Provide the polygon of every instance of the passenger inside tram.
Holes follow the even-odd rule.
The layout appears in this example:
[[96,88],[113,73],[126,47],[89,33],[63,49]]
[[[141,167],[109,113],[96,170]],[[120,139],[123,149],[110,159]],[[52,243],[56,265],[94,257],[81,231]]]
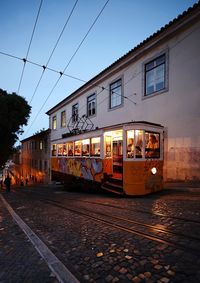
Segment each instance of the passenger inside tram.
[[142,149],[143,143],[141,138],[140,137],[137,141],[136,146],[136,157],[138,158],[142,158]]
[[150,134],[149,136],[149,140],[147,142],[145,152],[146,157],[159,157],[159,143],[155,135],[154,134]]
[[134,142],[133,138],[129,138],[129,143],[127,147],[127,157],[130,158],[134,157]]

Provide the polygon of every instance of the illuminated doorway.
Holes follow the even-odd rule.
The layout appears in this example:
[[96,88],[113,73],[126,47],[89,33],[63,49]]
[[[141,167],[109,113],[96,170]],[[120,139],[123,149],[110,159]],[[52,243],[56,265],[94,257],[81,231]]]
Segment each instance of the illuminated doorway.
[[112,164],[113,178],[120,179],[124,178],[123,177],[123,132],[120,128],[120,130],[105,132],[104,136],[105,138],[105,149],[106,157],[111,159],[112,160]]

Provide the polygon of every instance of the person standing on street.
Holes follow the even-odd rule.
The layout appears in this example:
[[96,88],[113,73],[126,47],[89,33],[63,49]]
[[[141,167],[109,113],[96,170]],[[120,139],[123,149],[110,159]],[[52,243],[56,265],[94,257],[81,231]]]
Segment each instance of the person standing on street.
[[1,178],[0,183],[0,189],[4,188],[3,187],[3,180]]
[[6,186],[6,191],[9,192],[10,192],[11,178],[9,176],[9,174],[8,174],[4,181],[4,183]]

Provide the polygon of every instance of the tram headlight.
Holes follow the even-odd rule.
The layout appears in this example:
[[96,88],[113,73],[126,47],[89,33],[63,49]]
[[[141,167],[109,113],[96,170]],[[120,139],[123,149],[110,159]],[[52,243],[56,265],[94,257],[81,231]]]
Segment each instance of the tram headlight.
[[156,167],[153,167],[151,170],[151,172],[154,176],[157,172],[157,171]]

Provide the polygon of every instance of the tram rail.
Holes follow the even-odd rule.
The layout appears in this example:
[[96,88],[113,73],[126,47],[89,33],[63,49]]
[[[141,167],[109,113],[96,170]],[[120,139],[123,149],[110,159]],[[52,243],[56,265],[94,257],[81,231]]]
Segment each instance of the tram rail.
[[82,202],[90,204],[105,206],[109,207],[114,208],[120,209],[124,211],[137,212],[141,213],[148,214],[161,217],[168,218],[172,219],[181,220],[185,222],[190,222],[200,224],[200,221],[193,219],[183,218],[185,217],[172,216],[166,215],[162,213],[154,212],[150,212],[146,210],[136,209],[129,209],[116,205],[106,203],[94,202],[86,200],[82,200],[74,198],[68,198],[68,197],[65,199],[73,201]]
[[[199,221],[195,219],[191,219],[183,217],[166,215],[166,214],[158,212],[152,212],[143,209],[143,210],[135,208],[127,208],[117,205],[114,204],[104,203],[96,201],[92,201],[80,199],[68,197],[68,195],[65,199],[63,195],[62,199],[84,203],[92,204],[97,205],[108,207],[115,208],[125,211],[132,212],[137,212],[150,215],[157,216],[164,218],[172,219],[175,220],[179,220],[184,222],[188,222],[198,224],[200,224],[200,221]],[[34,190],[29,189],[25,191],[28,192],[33,192],[35,195],[36,191]],[[46,196],[46,193],[38,192],[36,193],[43,196]],[[21,188],[20,191],[22,190]],[[18,193],[18,190],[17,191]]]
[[[70,211],[77,214],[84,216],[93,220],[104,223],[115,228],[117,228],[124,231],[141,236],[150,240],[154,241],[171,246],[175,246],[183,250],[186,250],[196,254],[200,255],[200,249],[199,249],[195,247],[199,245],[200,243],[200,238],[188,235],[173,232],[167,229],[163,229],[159,228],[154,225],[149,225],[149,224],[120,217],[106,214],[105,213],[95,212],[91,210],[83,208],[78,208],[78,210],[71,207],[67,207],[60,203],[56,201],[48,199],[42,199],[42,201],[48,204],[50,204],[59,208]],[[156,235],[153,235],[147,232],[141,231],[141,230],[130,227],[126,227],[126,224],[131,224],[135,224],[139,227],[151,228],[148,230],[154,233],[156,232],[158,233],[169,234],[176,237],[183,237],[187,239],[188,241],[192,240],[198,242],[198,245],[195,243],[193,248],[187,245],[187,246],[182,245],[179,243],[170,240],[166,240]],[[106,217],[113,220],[122,221],[125,223],[125,225],[119,224],[109,220],[100,218],[95,216],[91,216],[91,214],[95,214],[99,216]]]
[[[81,216],[86,217],[94,221],[99,222],[114,228],[142,237],[155,242],[169,246],[172,246],[188,252],[194,254],[200,255],[200,249],[197,248],[200,242],[200,238],[193,236],[174,232],[168,229],[163,229],[147,223],[142,222],[113,215],[100,212],[96,212],[93,210],[73,206],[68,204],[67,206],[60,202],[56,200],[50,199],[52,198],[41,197],[41,195],[34,192],[33,196],[35,197],[36,201],[39,201],[43,203],[57,207],[66,211],[69,211],[76,214]],[[177,239],[176,241],[172,239],[166,239],[166,235],[169,235]],[[181,244],[182,241],[184,237],[185,244]],[[130,227],[129,225],[135,225]],[[155,235],[156,232],[159,235]]]

